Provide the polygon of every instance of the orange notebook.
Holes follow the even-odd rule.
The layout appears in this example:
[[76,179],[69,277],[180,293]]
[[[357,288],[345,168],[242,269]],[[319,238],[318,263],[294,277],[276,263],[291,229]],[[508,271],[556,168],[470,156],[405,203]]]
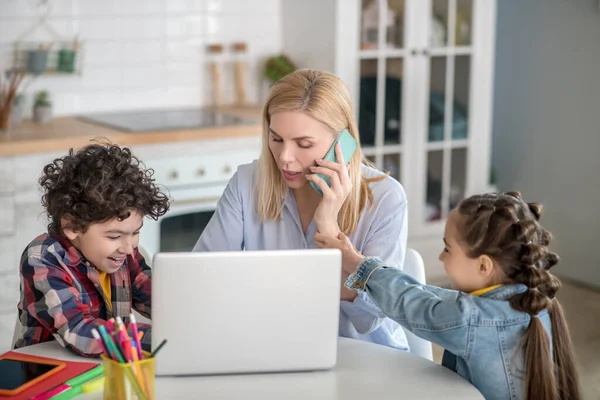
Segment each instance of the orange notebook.
[[[30,388],[14,396],[4,396],[0,395],[0,400],[25,400],[31,397],[45,392],[95,367],[98,366],[98,363],[86,362],[60,361],[66,364],[66,367],[62,370],[41,381]],[[10,351],[3,354],[9,355],[13,355],[28,359],[32,361],[43,360],[57,360],[50,358],[28,355],[16,352]]]

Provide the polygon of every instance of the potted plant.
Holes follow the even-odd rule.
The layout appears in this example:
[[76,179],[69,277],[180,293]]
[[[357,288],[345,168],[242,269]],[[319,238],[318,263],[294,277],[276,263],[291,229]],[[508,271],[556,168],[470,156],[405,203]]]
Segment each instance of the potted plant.
[[296,70],[297,68],[295,64],[285,55],[277,55],[266,60],[263,73],[265,78],[272,84],[273,84],[283,77]]
[[36,93],[35,98],[33,110],[33,121],[39,124],[47,122],[52,119],[52,104],[49,99],[49,95],[47,91],[40,91]]
[[49,51],[52,46],[52,43],[48,44],[41,44],[38,48],[34,50],[30,50],[28,56],[28,71],[34,75],[38,75],[42,74],[46,71]]

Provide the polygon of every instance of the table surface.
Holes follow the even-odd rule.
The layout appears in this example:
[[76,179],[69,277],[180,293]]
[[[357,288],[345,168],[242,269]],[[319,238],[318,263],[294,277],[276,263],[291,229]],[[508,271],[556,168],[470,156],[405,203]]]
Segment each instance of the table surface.
[[[155,399],[186,399],[193,398],[216,399],[341,399],[347,400],[382,399],[457,399],[464,400],[484,398],[476,388],[456,374],[444,367],[412,354],[358,340],[340,338],[338,344],[338,363],[332,370],[308,372],[184,377],[156,377]],[[74,361],[92,361],[77,356],[64,349],[57,342],[53,341],[16,350],[22,353]],[[93,393],[83,394],[75,398],[83,400],[102,399],[102,391]]]

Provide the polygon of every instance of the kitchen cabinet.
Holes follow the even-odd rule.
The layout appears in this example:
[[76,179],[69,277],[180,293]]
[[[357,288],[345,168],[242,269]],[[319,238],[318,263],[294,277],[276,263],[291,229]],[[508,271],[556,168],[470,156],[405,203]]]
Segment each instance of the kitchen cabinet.
[[[0,242],[0,340],[0,352],[9,348],[16,318],[19,298],[19,264],[21,255],[27,245],[38,235],[47,231],[47,219],[41,205],[41,192],[39,180],[43,167],[56,158],[64,156],[68,151],[61,151],[0,157]],[[173,200],[172,210],[164,217],[177,213],[179,209],[187,207],[193,209],[201,199],[212,198],[210,206],[213,210],[227,183],[235,172],[239,164],[250,162],[259,157],[261,140],[259,132],[252,136],[230,137],[223,130],[223,136],[218,139],[163,143],[144,143],[128,147],[148,167],[154,169],[156,182]],[[160,222],[149,219],[144,224],[140,237],[140,243],[155,253],[156,249],[152,247],[155,243]]]
[[300,67],[328,70],[341,77],[348,86],[352,96],[359,128],[363,153],[377,166],[401,182],[407,192],[409,217],[409,246],[420,252],[425,260],[427,279],[442,279],[446,274],[437,258],[442,248],[443,231],[447,215],[460,200],[472,194],[494,190],[490,177],[492,102],[496,9],[495,0],[318,0],[304,1],[282,0],[283,51]]

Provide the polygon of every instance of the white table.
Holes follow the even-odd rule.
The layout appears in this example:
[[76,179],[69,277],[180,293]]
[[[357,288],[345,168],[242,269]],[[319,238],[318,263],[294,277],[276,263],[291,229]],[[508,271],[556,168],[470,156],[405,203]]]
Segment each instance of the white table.
[[[156,379],[155,399],[270,399],[285,400],[302,399],[379,400],[390,399],[458,399],[462,400],[483,399],[479,391],[459,376],[444,367],[417,356],[390,348],[352,339],[340,338],[338,345],[338,364],[333,370],[315,372],[232,375],[201,377],[160,377]],[[19,349],[21,353],[75,361],[92,361],[72,354],[54,341]],[[77,396],[81,400],[102,399],[102,391]]]

